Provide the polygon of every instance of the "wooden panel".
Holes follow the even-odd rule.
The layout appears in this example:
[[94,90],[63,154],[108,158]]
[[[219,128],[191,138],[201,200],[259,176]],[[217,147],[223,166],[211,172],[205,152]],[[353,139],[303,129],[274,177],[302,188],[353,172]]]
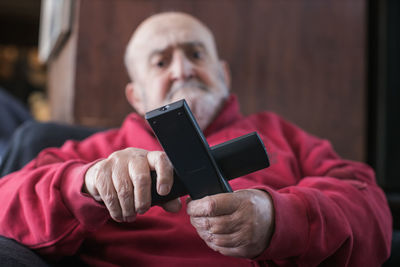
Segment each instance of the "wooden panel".
[[81,10],[79,16],[79,34],[78,41],[74,116],[77,123],[89,125],[116,126],[131,109],[124,98],[124,87],[128,80],[122,61],[125,46],[137,24],[152,13],[168,10],[179,10],[191,13],[203,20],[215,33],[221,56],[231,64],[233,83],[232,90],[239,95],[242,108],[245,114],[267,109],[275,111],[312,133],[331,140],[339,154],[345,157],[364,161],[366,132],[365,107],[366,0],[343,1],[339,0],[306,0],[290,1],[258,0],[247,1],[237,0],[188,0],[150,0],[146,1],[132,0],[81,0]]
[[[51,59],[48,65],[47,86],[50,100],[51,116],[52,120],[55,121],[67,123],[74,123],[75,121],[73,115],[74,109],[75,107],[74,102],[75,91],[80,88],[75,88],[76,57],[78,37],[78,20],[74,20],[72,27],[71,34],[60,52]],[[79,3],[74,6],[74,13],[79,14]]]

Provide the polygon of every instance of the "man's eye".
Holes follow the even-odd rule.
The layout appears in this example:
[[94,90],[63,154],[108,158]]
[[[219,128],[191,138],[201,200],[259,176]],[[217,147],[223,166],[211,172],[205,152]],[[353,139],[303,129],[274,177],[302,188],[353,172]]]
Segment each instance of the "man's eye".
[[163,68],[165,66],[165,62],[163,61],[159,61],[158,60],[157,65],[159,68]]
[[194,51],[192,54],[192,58],[197,59],[201,59],[201,53],[198,51]]

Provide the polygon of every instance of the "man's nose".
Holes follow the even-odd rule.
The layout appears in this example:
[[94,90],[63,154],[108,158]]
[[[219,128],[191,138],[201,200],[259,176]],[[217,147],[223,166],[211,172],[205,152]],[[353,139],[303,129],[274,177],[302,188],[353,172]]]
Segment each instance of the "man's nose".
[[171,65],[171,75],[174,80],[184,80],[190,78],[192,78],[194,74],[194,68],[193,64],[186,56],[183,52],[179,51],[178,51],[174,54],[173,59],[173,61]]

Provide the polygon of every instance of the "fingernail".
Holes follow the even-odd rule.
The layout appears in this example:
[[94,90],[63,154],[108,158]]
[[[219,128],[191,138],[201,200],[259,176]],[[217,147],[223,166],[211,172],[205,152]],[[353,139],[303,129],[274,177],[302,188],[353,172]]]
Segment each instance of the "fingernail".
[[117,217],[119,218],[113,218],[113,220],[119,222],[123,222],[124,220],[124,218],[123,218]]
[[140,207],[136,209],[136,213],[139,214],[144,214],[147,210],[146,205],[137,205]]
[[137,212],[139,214],[143,214],[147,211],[144,209],[138,209]]
[[131,216],[125,217],[125,222],[131,222],[135,221],[136,217],[137,216],[133,215]]
[[164,184],[162,184],[161,186],[160,184],[159,190],[159,194],[162,195],[166,195],[169,191],[169,186]]

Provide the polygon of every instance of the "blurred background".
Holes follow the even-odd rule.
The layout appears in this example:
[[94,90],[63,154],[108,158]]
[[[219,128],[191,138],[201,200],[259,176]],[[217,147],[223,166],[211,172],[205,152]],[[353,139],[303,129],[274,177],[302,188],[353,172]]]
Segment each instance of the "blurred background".
[[117,127],[131,110],[124,96],[124,86],[129,81],[123,65],[124,49],[134,29],[143,19],[156,12],[176,10],[188,12],[203,20],[215,34],[220,56],[230,64],[232,75],[232,91],[239,96],[242,111],[247,114],[262,110],[274,111],[313,134],[330,140],[339,154],[345,158],[367,162],[376,169],[378,182],[385,189],[394,217],[394,228],[400,229],[400,177],[396,168],[400,165],[400,42],[400,0],[289,0],[285,1],[269,0],[112,0],[1,0],[0,5],[0,136],[3,146],[15,127],[25,120],[55,121],[94,127]]

